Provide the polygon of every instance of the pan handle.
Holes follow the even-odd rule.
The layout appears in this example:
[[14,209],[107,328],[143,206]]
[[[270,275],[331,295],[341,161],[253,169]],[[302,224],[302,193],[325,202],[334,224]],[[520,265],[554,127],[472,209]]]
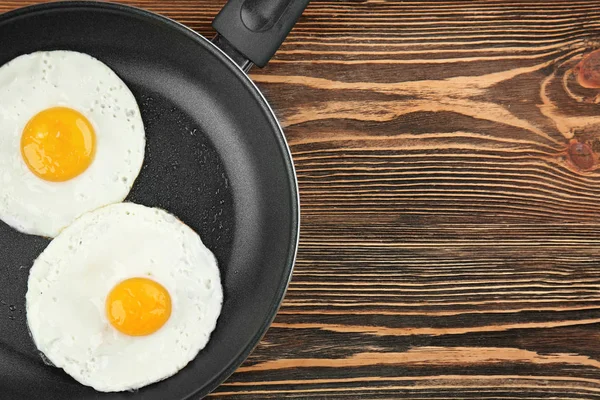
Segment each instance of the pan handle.
[[260,67],[264,67],[280,46],[297,21],[308,4],[310,0],[229,0],[213,21],[212,25],[218,33],[212,41],[226,53],[247,72],[254,64]]

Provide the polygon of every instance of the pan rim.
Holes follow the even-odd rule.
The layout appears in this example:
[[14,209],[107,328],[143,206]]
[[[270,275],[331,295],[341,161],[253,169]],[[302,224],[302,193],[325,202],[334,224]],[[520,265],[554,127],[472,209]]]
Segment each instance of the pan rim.
[[290,246],[291,250],[283,270],[285,278],[280,284],[274,301],[269,308],[269,312],[258,331],[226,366],[209,381],[205,385],[186,395],[180,400],[189,400],[196,396],[203,397],[212,392],[231,376],[255,349],[268,330],[277,315],[288,289],[293,273],[298,251],[300,236],[300,221],[301,215],[298,179],[291,151],[280,123],[268,101],[256,84],[241,68],[233,59],[211,41],[196,31],[166,16],[137,7],[120,3],[96,1],[59,1],[55,2],[25,6],[0,15],[0,24],[4,24],[15,18],[25,17],[29,14],[50,10],[76,8],[101,9],[125,12],[158,22],[187,36],[221,59],[225,68],[229,68],[254,96],[271,125],[276,140],[282,152],[289,178],[289,193],[292,200],[291,221],[292,229]]

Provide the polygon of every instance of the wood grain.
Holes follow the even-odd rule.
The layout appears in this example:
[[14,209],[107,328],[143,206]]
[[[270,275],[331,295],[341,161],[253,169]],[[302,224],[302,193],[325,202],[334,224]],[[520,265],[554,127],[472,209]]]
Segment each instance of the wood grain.
[[[301,190],[302,234],[297,265],[287,297],[272,328],[244,365],[211,396],[217,399],[501,399],[600,399],[600,171],[597,164],[600,147],[600,91],[582,86],[580,62],[600,46],[600,1],[579,0],[571,1],[313,1],[268,68],[251,73],[281,118],[294,156]],[[173,18],[210,37],[210,22],[225,0],[124,1]],[[0,12],[34,2],[2,1]]]

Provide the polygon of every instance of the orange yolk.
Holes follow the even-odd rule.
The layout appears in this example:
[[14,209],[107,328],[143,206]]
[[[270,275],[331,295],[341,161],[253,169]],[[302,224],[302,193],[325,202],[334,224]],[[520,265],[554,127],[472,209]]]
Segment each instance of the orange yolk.
[[66,181],[79,175],[87,169],[92,162],[95,151],[95,143],[96,139],[94,130],[87,118],[77,111],[66,107],[54,107],[42,111],[34,116],[24,128],[21,140],[21,154],[27,166],[36,176],[47,181],[58,182]]
[[146,278],[131,278],[117,284],[108,295],[106,302],[106,311],[108,319],[113,327],[124,334],[132,336],[143,336],[151,334],[160,329],[167,321],[171,314],[171,299],[167,290],[157,282]]

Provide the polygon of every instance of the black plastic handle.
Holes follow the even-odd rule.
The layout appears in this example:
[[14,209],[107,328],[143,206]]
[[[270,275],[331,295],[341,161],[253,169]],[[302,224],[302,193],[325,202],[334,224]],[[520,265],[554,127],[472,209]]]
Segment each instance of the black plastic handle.
[[229,0],[214,20],[212,25],[219,34],[213,41],[234,59],[243,68],[247,70],[251,67],[247,61],[244,65],[240,55],[260,67],[264,67],[280,46],[297,21],[308,4],[310,0]]

